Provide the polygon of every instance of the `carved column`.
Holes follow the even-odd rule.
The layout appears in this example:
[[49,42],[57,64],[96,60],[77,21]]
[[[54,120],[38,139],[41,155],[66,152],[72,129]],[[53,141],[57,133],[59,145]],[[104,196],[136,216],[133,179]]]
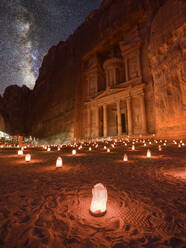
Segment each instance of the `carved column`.
[[107,137],[108,130],[107,121],[107,106],[105,103],[103,106],[103,112],[104,126],[104,137]]
[[95,134],[96,132],[96,137],[99,137],[99,107],[97,104],[95,108],[96,122],[96,131]]
[[128,71],[128,65],[127,56],[125,59],[125,76],[127,82],[129,80]]
[[90,106],[88,106],[87,112],[88,122],[87,120],[88,126],[88,137],[91,137],[91,113]]
[[121,117],[120,105],[120,101],[118,101],[117,104],[117,113],[118,127],[118,135],[119,137],[122,133]]
[[146,118],[146,114],[145,105],[144,96],[144,92],[141,96],[140,94],[140,103],[141,107],[142,119],[142,132],[143,134],[147,133],[147,129]]
[[131,97],[127,98],[127,108],[128,122],[128,134],[131,135],[132,135],[132,114],[131,101]]

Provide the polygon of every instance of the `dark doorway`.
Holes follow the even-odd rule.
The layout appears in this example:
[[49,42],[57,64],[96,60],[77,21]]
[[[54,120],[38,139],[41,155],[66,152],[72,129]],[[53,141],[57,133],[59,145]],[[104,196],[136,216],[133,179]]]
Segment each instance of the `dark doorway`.
[[123,114],[122,112],[121,117],[122,131],[122,133],[126,133],[126,120],[124,112]]

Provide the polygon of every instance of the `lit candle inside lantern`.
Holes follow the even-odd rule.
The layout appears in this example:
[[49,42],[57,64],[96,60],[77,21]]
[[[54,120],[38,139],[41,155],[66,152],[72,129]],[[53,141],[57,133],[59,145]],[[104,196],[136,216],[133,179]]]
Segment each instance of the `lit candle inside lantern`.
[[31,155],[30,154],[26,154],[25,159],[26,162],[30,162],[31,158]]
[[158,149],[160,150],[158,151],[162,151],[162,148],[160,144]]
[[58,157],[56,161],[56,166],[57,168],[62,167],[62,158],[60,157]]
[[181,148],[181,144],[179,142],[178,147],[179,148]]
[[47,151],[51,151],[51,148],[49,147],[48,146]]
[[60,151],[60,147],[59,146],[57,150]]
[[110,152],[110,149],[108,147],[107,152]]
[[104,185],[100,183],[97,183],[92,190],[92,195],[93,195],[91,204],[90,209],[90,213],[94,216],[98,216],[96,217],[102,216],[106,213],[107,195],[107,190],[105,186],[104,188]]
[[132,145],[132,150],[135,150],[135,145]]
[[23,151],[22,150],[18,150],[18,154],[19,156],[23,155]]
[[72,151],[72,155],[76,155],[76,150],[74,148]]
[[126,161],[124,162],[128,161],[128,157],[127,154],[124,154],[123,161]]
[[93,148],[89,147],[89,151],[93,150],[91,149]]
[[105,151],[107,148],[105,145],[104,147]]
[[150,158],[151,156],[151,152],[148,148],[147,153],[147,158]]
[[146,143],[144,143],[144,147],[146,147]]

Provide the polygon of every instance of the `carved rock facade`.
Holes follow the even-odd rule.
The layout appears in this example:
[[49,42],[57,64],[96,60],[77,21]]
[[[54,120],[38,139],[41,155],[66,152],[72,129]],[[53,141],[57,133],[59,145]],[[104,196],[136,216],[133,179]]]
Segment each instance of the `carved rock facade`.
[[[185,34],[186,12],[186,4],[184,0],[145,0],[139,1],[103,0],[99,9],[92,11],[83,24],[65,42],[61,42],[56,46],[52,47],[44,59],[35,88],[27,95],[25,105],[27,109],[24,123],[27,134],[56,143],[77,138],[89,138],[113,136],[125,134],[134,135],[155,133],[160,136],[186,136],[185,108],[186,102],[186,66],[185,62],[186,50]],[[14,130],[14,122],[11,122],[11,129]],[[5,116],[11,111],[7,109]]]

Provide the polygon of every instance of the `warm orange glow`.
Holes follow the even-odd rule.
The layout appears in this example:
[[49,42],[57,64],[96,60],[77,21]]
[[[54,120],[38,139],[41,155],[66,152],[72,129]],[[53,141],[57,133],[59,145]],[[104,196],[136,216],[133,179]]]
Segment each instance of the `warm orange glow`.
[[47,151],[51,151],[51,148],[49,147],[48,146]]
[[160,144],[158,148],[160,152],[161,150],[162,152],[162,148]]
[[31,158],[31,155],[30,154],[26,154],[25,159],[26,162],[30,162]]
[[107,152],[110,152],[110,149],[108,147]]
[[62,167],[62,158],[60,157],[58,157],[56,161],[56,166],[57,168]]
[[92,151],[92,149],[93,148],[89,147],[89,151]]
[[132,145],[132,150],[135,150],[135,145]]
[[105,186],[104,188],[104,185],[100,183],[97,183],[92,190],[92,195],[93,195],[91,204],[90,209],[91,214],[95,216],[101,216],[105,214],[106,212],[107,196],[107,190]]

